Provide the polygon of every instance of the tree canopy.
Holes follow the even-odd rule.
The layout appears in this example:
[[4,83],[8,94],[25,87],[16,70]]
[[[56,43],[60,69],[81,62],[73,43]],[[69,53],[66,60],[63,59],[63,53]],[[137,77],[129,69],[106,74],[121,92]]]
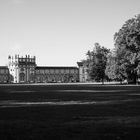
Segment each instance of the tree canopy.
[[125,23],[119,31],[115,33],[114,38],[115,43],[116,57],[116,63],[118,67],[119,71],[119,75],[121,72],[124,77],[125,78],[133,80],[135,82],[139,75],[140,59],[140,15],[138,15],[133,18],[126,21]]
[[109,49],[106,48],[102,46],[98,43],[95,43],[93,50],[94,51],[89,51],[87,52],[88,60],[87,58],[88,68],[88,72],[90,76],[91,79],[95,81],[101,81],[103,82],[105,77],[105,73],[107,58],[107,54],[109,53]]
[[102,46],[98,43],[95,43],[93,50],[87,52],[87,60],[85,60],[86,65],[88,68],[88,73],[91,79],[89,80],[99,81],[103,81],[107,75],[108,79],[113,80],[122,81],[126,79],[134,82],[135,84],[140,76],[140,15],[138,15],[126,21],[119,31],[114,34],[114,38],[115,46],[112,52],[108,49]]

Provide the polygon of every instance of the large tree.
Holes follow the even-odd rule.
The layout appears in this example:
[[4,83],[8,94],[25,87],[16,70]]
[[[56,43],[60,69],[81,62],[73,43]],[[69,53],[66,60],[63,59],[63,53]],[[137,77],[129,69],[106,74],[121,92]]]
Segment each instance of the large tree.
[[140,15],[138,15],[133,18],[128,20],[127,20],[120,30],[116,33],[115,32],[114,38],[115,42],[116,56],[116,60],[118,67],[119,70],[120,68],[120,74],[123,70],[123,73],[127,79],[130,79],[134,81],[132,82],[136,82],[137,79],[139,75],[140,59]]
[[88,66],[88,72],[90,76],[91,79],[95,81],[100,81],[104,82],[105,77],[105,73],[107,58],[108,52],[109,54],[109,49],[106,48],[100,45],[99,43],[95,43],[95,45],[93,49],[94,50],[90,52],[89,50],[87,54],[88,56],[88,60],[87,58]]
[[121,81],[125,79],[126,79],[126,73],[124,69],[123,65],[120,66],[117,59],[116,54],[116,53],[113,49],[109,54],[107,58],[106,70],[105,71],[106,77],[107,75],[109,80]]
[[109,80],[116,80],[117,79],[116,72],[116,63],[115,54],[114,56],[113,51],[112,51],[108,54],[106,66],[105,73],[108,77]]

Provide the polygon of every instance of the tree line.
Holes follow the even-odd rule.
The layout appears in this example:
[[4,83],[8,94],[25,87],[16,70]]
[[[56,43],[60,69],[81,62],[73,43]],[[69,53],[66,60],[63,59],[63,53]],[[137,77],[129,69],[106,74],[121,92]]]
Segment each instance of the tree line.
[[123,81],[125,80],[130,81],[133,83],[137,83],[140,76],[140,15],[138,15],[126,21],[119,31],[114,34],[114,48],[111,50],[105,47],[100,45],[99,43],[95,43],[92,51],[89,50],[86,55],[88,55],[87,56],[86,60],[83,60],[84,64],[86,65],[88,74],[89,74],[90,78],[89,80],[94,81],[98,81],[102,82],[107,81]]

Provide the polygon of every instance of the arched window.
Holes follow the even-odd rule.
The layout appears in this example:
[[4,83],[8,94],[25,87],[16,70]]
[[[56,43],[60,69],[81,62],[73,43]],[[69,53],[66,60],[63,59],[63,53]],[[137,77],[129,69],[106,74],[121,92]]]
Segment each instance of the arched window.
[[21,82],[25,81],[25,74],[24,73],[20,73],[20,81],[23,81]]
[[21,68],[21,71],[24,71],[24,68]]
[[30,76],[30,82],[33,82],[35,78],[33,73],[31,73]]

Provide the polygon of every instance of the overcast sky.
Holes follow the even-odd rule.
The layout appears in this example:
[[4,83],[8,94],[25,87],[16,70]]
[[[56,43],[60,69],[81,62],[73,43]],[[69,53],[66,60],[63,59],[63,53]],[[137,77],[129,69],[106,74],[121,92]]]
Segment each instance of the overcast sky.
[[77,66],[76,62],[81,60],[85,58],[85,55],[88,50],[92,50],[95,42],[97,42],[104,46],[108,48],[114,48],[113,36],[121,27],[125,21],[131,18],[140,13],[140,0],[0,0],[0,65],[6,65],[8,61],[8,54],[17,54],[24,55],[29,54],[37,56],[37,65],[52,66]]

